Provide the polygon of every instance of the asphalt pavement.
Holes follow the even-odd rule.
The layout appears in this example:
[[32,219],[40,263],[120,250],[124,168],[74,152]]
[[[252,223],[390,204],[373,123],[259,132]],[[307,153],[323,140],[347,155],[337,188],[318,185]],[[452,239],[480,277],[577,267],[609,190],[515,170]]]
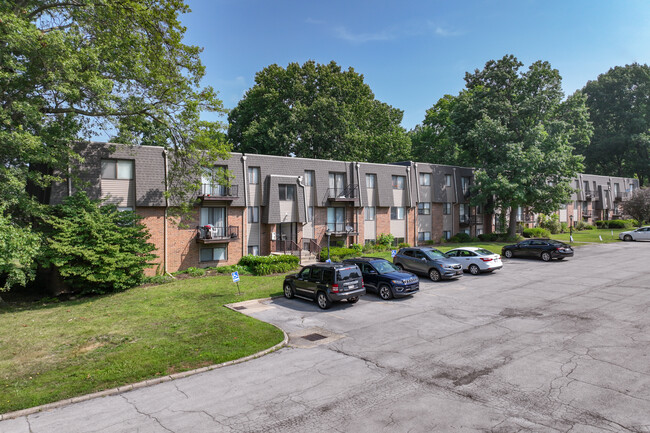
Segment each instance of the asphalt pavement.
[[650,243],[618,243],[580,247],[572,259],[548,262],[524,259],[504,260],[504,268],[492,274],[466,275],[459,280],[434,283],[421,276],[421,291],[410,298],[383,301],[375,294],[366,295],[356,304],[338,303],[325,313],[310,301],[281,298],[247,303],[241,312],[281,327],[290,337],[288,346],[264,357],[165,383],[0,422],[0,432],[34,433],[57,432],[404,432],[650,432]]

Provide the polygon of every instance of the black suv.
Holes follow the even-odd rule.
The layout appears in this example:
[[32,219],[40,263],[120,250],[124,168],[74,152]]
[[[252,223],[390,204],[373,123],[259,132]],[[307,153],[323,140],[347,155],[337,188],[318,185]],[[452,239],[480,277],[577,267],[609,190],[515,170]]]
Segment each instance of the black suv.
[[320,263],[304,267],[299,273],[286,276],[283,287],[285,297],[290,299],[295,296],[315,300],[321,309],[328,309],[334,301],[346,300],[350,303],[356,303],[361,295],[366,293],[360,269],[355,264],[331,263]]
[[367,257],[347,259],[343,262],[357,265],[361,271],[366,289],[371,290],[379,294],[382,299],[387,300],[396,297],[402,297],[407,296],[419,291],[419,278],[415,275],[411,273],[402,271],[394,265],[388,261],[380,258]]
[[443,253],[435,248],[427,247],[414,247],[412,248],[401,248],[393,259],[393,263],[401,269],[405,269],[416,273],[420,273],[428,275],[430,279],[437,282],[443,279],[449,279],[461,277],[463,273],[461,264],[455,260],[449,258]]

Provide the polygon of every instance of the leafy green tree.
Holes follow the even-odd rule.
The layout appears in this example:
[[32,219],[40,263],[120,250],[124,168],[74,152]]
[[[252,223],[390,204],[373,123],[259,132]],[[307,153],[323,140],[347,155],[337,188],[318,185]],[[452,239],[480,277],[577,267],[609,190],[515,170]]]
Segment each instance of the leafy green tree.
[[650,180],[650,66],[635,63],[622,67],[618,66],[599,76],[596,80],[588,82],[582,91],[587,97],[587,104],[594,127],[594,133],[590,144],[584,151],[586,168],[590,172],[607,175],[615,174],[619,176],[637,177],[642,185]]
[[0,283],[0,291],[7,290],[11,287],[17,285],[23,286],[34,277],[35,265],[34,258],[39,254],[41,240],[40,236],[32,231],[30,227],[20,227],[4,215],[4,210],[0,205],[0,282],[4,281],[4,284]]
[[629,199],[622,202],[622,207],[624,214],[628,215],[637,220],[640,226],[645,222],[650,221],[650,188],[641,188],[634,191]]
[[410,132],[410,136],[412,144],[412,160],[439,164],[462,165],[463,161],[459,161],[460,153],[458,146],[450,136],[450,131],[452,124],[450,116],[457,98],[450,95],[445,95],[431,108],[426,113],[423,123]]
[[400,125],[403,115],[402,111],[376,100],[369,86],[363,82],[363,77],[351,68],[344,72],[334,61],[325,65],[309,61],[302,65],[290,63],[286,69],[274,64],[267,67],[256,74],[255,84],[230,113],[228,119],[230,124],[228,136],[236,151],[286,156],[378,162],[390,162],[408,158],[410,154],[410,141],[405,131]]
[[539,61],[532,64],[527,71],[519,72],[523,64],[510,54],[501,59],[488,61],[483,69],[465,75],[466,89],[459,94],[451,113],[450,137],[459,147],[461,161],[476,168],[473,203],[485,203],[493,198],[495,208],[510,209],[509,234],[513,236],[516,230],[517,207],[529,207],[535,212],[550,213],[569,200],[572,189],[568,182],[582,167],[582,157],[573,154],[573,144],[590,135],[590,126],[585,116],[587,112],[582,106],[580,96],[572,96],[563,102],[560,73],[547,62]]
[[125,290],[141,283],[144,276],[143,270],[150,265],[155,256],[152,252],[156,247],[146,241],[151,237],[144,225],[140,224],[140,217],[132,211],[119,212],[114,204],[101,206],[101,201],[89,199],[85,192],[80,192],[64,199],[63,203],[54,207],[52,213],[45,222],[47,226],[47,245],[45,255],[48,264],[55,268],[66,286],[73,291],[84,293],[102,293]]
[[[171,167],[186,175],[198,169],[200,165],[189,162],[199,160],[212,161],[225,155],[228,148],[223,139],[223,125],[219,122],[207,122],[200,119],[201,111],[225,112],[213,88],[199,86],[205,71],[199,57],[201,48],[182,43],[185,30],[178,17],[189,10],[182,0],[0,0],[0,147],[0,203],[5,204],[5,214],[20,227],[34,227],[46,212],[48,187],[68,173],[68,166],[82,159],[72,148],[71,142],[90,138],[99,131],[115,131],[120,142],[128,144],[154,144],[175,148],[178,159]],[[196,187],[179,180],[177,190]]]

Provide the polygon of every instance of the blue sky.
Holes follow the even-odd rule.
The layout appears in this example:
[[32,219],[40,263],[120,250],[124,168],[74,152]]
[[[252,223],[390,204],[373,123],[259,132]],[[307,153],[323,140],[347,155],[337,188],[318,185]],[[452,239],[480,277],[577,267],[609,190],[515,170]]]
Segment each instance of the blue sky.
[[403,126],[409,130],[423,121],[426,110],[445,94],[456,95],[464,87],[464,72],[483,67],[486,61],[513,54],[527,66],[539,59],[548,61],[562,74],[564,93],[570,94],[613,66],[650,62],[650,2],[642,0],[580,0],[454,1],[450,0],[404,1],[318,1],[186,0],[193,12],[182,16],[182,21],[187,28],[185,43],[205,47],[201,57],[207,69],[203,84],[212,86],[219,92],[226,108],[233,108],[254,83],[255,73],[273,63],[284,66],[292,62],[302,63],[311,59],[323,64],[333,60],[345,69],[351,67],[363,76],[378,100],[404,110]]

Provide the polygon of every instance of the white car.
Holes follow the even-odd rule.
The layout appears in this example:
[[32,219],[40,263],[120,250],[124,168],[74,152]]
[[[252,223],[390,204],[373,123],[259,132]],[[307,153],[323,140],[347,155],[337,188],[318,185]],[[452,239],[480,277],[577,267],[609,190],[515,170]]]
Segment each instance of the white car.
[[455,260],[461,264],[463,270],[468,271],[473,275],[477,275],[482,272],[492,272],[496,270],[501,269],[503,265],[501,260],[501,256],[483,248],[473,247],[460,247],[448,251],[445,255]]
[[644,226],[632,231],[627,231],[619,233],[619,239],[625,241],[650,240],[650,226]]

